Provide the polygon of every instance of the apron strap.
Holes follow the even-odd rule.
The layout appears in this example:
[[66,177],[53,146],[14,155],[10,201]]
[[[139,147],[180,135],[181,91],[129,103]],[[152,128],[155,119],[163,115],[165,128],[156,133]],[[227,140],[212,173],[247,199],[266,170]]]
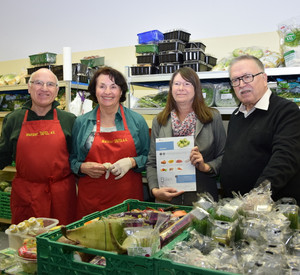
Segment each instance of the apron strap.
[[58,120],[57,111],[54,107],[53,112],[53,120]]
[[[97,111],[96,124],[96,133],[100,133],[100,105]],[[127,122],[125,116],[123,107],[120,103],[120,109],[123,122],[124,126],[124,130],[128,130]]]
[[27,121],[28,114],[28,110],[26,110],[24,118],[23,123]]

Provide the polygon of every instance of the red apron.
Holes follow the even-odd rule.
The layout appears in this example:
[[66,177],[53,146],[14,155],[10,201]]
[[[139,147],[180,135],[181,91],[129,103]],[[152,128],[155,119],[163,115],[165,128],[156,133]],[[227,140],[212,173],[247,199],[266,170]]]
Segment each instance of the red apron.
[[[80,178],[78,184],[78,207],[77,218],[79,219],[88,214],[106,209],[122,202],[127,199],[134,199],[143,200],[143,189],[141,173],[137,173],[130,169],[121,179],[115,180],[115,176],[111,174],[107,180],[105,179],[104,175],[97,179],[86,176]],[[94,140],[89,152],[84,162],[94,162],[103,163],[108,162],[113,163],[120,159],[127,157],[133,157],[137,156],[134,141],[129,130],[128,129],[122,104],[120,107],[124,127],[124,131],[107,132],[100,132],[100,106],[97,112],[97,126]]]
[[76,197],[76,182],[75,177],[71,172],[69,161],[69,155],[66,142],[65,137],[58,119],[56,110],[54,108],[53,113],[53,120],[47,120],[27,121],[28,111],[26,111],[19,138],[17,143],[16,166],[17,172],[12,184],[11,203],[12,219],[12,223],[18,223],[31,217],[45,217],[58,219],[60,224],[68,224],[75,221]]

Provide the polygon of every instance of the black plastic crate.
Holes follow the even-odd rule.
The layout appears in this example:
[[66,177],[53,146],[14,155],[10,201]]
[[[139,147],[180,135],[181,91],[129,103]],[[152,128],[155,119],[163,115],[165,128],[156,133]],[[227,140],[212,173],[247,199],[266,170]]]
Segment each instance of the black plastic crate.
[[206,57],[204,53],[201,49],[185,49],[184,54],[183,52],[184,61],[201,61],[205,62],[205,59]]
[[137,63],[140,64],[145,64],[158,65],[159,63],[158,55],[156,54],[145,54],[141,55],[138,55],[137,58]]
[[134,66],[130,67],[131,69],[131,75],[140,75],[157,74],[158,72],[158,68],[155,66]]
[[[73,64],[72,65],[72,76],[81,75],[87,75],[88,73],[88,66],[84,64],[80,63],[75,63]],[[52,69],[53,73],[57,75],[62,75],[63,73],[63,65],[57,65],[59,66],[54,66]]]
[[210,65],[213,66],[215,66],[217,63],[217,58],[214,57],[209,55],[206,55],[206,57],[205,62]]
[[159,55],[159,63],[174,63],[174,62],[178,63],[182,63],[183,61],[183,53],[178,51],[179,52],[160,52]]
[[201,61],[187,61],[189,62],[184,62],[183,66],[185,67],[189,67],[193,69],[194,71],[199,72],[204,71],[208,71],[209,69],[206,63]]
[[185,48],[194,49],[200,49],[204,51],[205,51],[206,47],[206,45],[201,42],[188,42],[187,44],[186,42]]
[[89,80],[88,76],[84,75],[73,75],[72,77],[72,81],[82,83],[88,83],[89,81]]
[[178,63],[176,63],[178,64],[175,63],[171,64],[160,64],[159,67],[159,73],[162,74],[169,73],[173,73],[177,70],[183,65]]
[[164,39],[167,40],[177,39],[182,41],[185,42],[189,42],[190,34],[190,33],[185,32],[181,30],[175,30],[173,31],[172,31],[164,33]]
[[158,50],[159,52],[170,51],[183,51],[185,48],[185,43],[180,40],[165,40],[158,43]]
[[27,72],[29,76],[30,75],[34,72],[42,68],[46,68],[51,70],[52,72],[53,70],[54,65],[45,65],[43,66],[38,66],[30,68],[27,68]]

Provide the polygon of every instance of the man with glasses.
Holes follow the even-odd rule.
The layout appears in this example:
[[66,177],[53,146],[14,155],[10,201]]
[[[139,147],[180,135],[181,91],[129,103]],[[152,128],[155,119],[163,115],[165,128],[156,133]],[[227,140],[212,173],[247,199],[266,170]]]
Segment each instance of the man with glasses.
[[261,184],[264,180],[268,180],[271,184],[272,197],[275,201],[283,197],[292,197],[296,199],[299,206],[300,203],[300,114],[299,107],[294,103],[278,96],[272,92],[268,87],[267,77],[262,62],[254,56],[239,56],[231,62],[229,69],[231,84],[241,104],[232,114],[228,126],[228,132],[224,155],[220,175],[220,181],[225,197],[232,196],[232,191],[238,192],[244,194]]
[[71,145],[71,137],[72,127],[76,117],[72,114],[56,108],[60,104],[55,100],[59,90],[57,77],[49,69],[39,69],[31,75],[28,84],[28,89],[31,99],[25,103],[21,109],[15,110],[7,115],[3,121],[2,133],[0,139],[0,170],[9,165],[14,161],[16,162],[16,174],[13,180],[12,186],[11,201],[12,223],[16,224],[31,217],[42,217],[55,218],[59,220],[60,224],[69,224],[75,220],[76,200],[76,184],[75,178],[71,171],[69,163],[69,153]]

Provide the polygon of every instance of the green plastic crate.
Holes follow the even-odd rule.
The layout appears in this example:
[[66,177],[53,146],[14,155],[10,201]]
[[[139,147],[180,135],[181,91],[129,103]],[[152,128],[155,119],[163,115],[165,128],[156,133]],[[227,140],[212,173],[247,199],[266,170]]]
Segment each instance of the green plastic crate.
[[160,250],[159,252],[154,255],[155,268],[154,269],[154,274],[161,275],[184,275],[182,274],[191,275],[229,275],[229,274],[233,275],[235,273],[230,273],[216,270],[201,268],[184,264],[177,263],[170,260],[162,257],[164,252],[173,249],[176,243],[185,240],[187,240],[189,236],[188,230],[186,230],[176,238]]
[[104,64],[104,57],[96,57],[98,58],[85,59],[81,59],[80,61],[81,63],[86,65],[91,68],[99,66],[103,66]]
[[43,53],[32,55],[29,56],[31,65],[49,64],[53,64],[56,63],[56,55],[58,54],[48,52],[44,52],[46,53]]
[[158,45],[156,44],[140,44],[135,46],[136,48],[136,53],[158,53]]
[[[130,275],[135,274],[151,275],[155,274],[153,257],[146,257],[138,256],[134,257],[126,255],[119,255],[113,252],[81,247],[73,245],[56,242],[62,235],[59,229],[54,231],[37,236],[37,240],[38,274],[110,274],[126,274]],[[135,209],[139,209],[143,210],[149,207],[156,209],[171,206],[168,204],[160,204],[148,202],[143,202],[136,200],[127,200],[122,203],[113,207],[100,212],[96,212],[82,218],[82,219],[67,226],[68,229],[76,228],[81,226],[86,222],[101,216],[107,216],[111,214],[119,213]],[[74,253],[76,251],[105,257],[106,261],[106,266],[100,266],[74,260]],[[189,211],[193,208],[189,206],[178,206],[183,210]]]
[[0,191],[0,218],[11,219],[10,199],[10,195],[12,195],[8,192],[4,192]]

